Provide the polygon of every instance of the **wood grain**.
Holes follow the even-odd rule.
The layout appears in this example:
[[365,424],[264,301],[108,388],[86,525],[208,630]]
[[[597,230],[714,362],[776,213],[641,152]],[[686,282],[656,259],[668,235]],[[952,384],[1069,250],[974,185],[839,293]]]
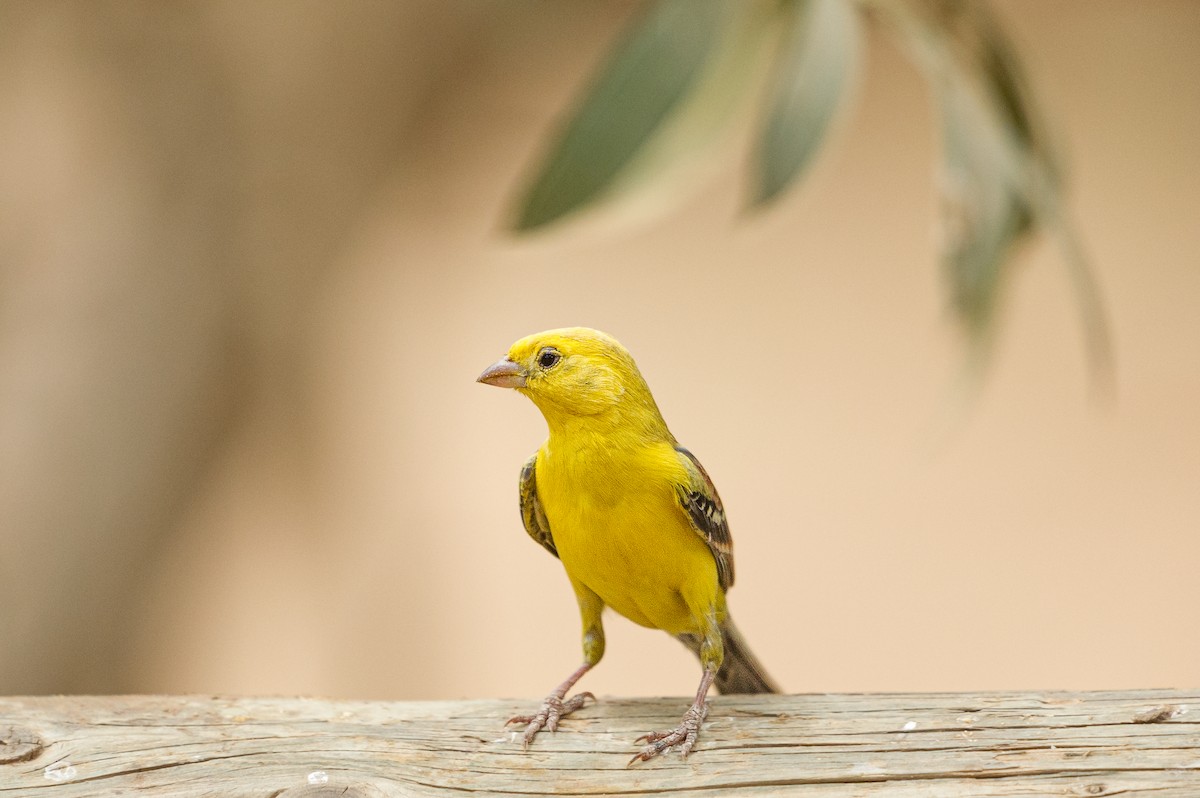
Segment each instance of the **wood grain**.
[[674,755],[627,767],[638,734],[674,724],[688,703],[685,699],[603,699],[566,719],[557,734],[542,734],[526,752],[503,723],[511,714],[531,709],[533,701],[380,702],[327,701],[301,698],[135,697],[44,697],[0,699],[0,796],[245,796],[287,798],[326,796],[632,795],[853,796],[1104,796],[1109,795],[1200,796],[1200,691],[1154,690],[1086,693],[866,694],[716,697],[697,750],[685,761]]

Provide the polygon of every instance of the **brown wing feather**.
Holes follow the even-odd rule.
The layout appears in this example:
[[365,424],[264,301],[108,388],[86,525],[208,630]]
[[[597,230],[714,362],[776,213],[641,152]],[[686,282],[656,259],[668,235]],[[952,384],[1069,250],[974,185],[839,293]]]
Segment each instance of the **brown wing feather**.
[[684,447],[676,445],[676,451],[682,456],[692,478],[689,484],[676,486],[676,492],[681,506],[688,514],[694,528],[705,540],[716,562],[719,581],[722,590],[728,590],[734,583],[734,570],[731,535],[721,500],[712,481],[696,457]]
[[525,529],[532,538],[556,557],[559,556],[551,533],[549,525],[537,493],[535,468],[537,456],[536,452],[525,464],[521,471],[519,488],[521,515]]

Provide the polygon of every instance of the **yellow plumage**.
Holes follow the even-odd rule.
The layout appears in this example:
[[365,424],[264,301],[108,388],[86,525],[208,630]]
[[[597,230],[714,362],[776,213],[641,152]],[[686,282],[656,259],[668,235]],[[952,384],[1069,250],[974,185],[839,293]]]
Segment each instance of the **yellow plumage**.
[[551,434],[521,472],[521,512],[528,534],[561,559],[579,602],[583,626],[584,664],[548,697],[539,713],[514,719],[529,724],[524,738],[529,743],[541,728],[555,729],[560,717],[580,707],[586,694],[563,700],[574,683],[604,655],[601,613],[606,605],[638,624],[676,635],[697,653],[706,671],[695,703],[675,730],[647,735],[649,743],[634,759],[647,759],[678,743],[685,754],[691,749],[708,708],[704,698],[713,680],[723,692],[760,692],[774,690],[728,618],[724,594],[733,581],[732,545],[719,496],[697,459],[672,437],[632,357],[616,340],[603,333],[585,328],[570,328],[531,335],[512,345],[507,356],[482,374],[479,381],[515,389],[529,397],[543,413]]
[[570,578],[595,592],[609,607],[638,624],[673,634],[702,634],[705,613],[714,613],[716,621],[724,620],[724,597],[718,585],[715,561],[709,549],[680,510],[674,486],[689,479],[674,448],[666,441],[638,447],[609,446],[593,437],[560,436],[545,443],[537,454],[538,488],[560,558]]

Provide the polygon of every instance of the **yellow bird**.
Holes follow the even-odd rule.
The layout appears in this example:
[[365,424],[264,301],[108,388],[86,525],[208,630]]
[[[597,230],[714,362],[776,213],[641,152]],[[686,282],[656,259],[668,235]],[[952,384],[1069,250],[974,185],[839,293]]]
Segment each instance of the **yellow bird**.
[[536,713],[508,721],[527,724],[523,737],[527,746],[542,728],[556,731],[560,718],[580,708],[591,693],[566,696],[582,676],[602,659],[605,646],[601,615],[605,605],[642,626],[663,630],[683,641],[699,658],[704,670],[694,702],[675,728],[642,736],[647,743],[631,761],[648,760],[677,744],[683,757],[691,751],[708,711],[705,697],[714,682],[720,693],[765,693],[778,691],[737,631],[727,611],[725,595],[734,582],[732,542],[722,503],[703,466],[670,433],[630,353],[610,335],[587,328],[566,328],[534,334],[514,343],[505,357],[485,370],[477,381],[494,386],[512,388],[530,398],[546,418],[550,436],[524,466],[520,476],[520,507],[524,526],[532,538],[561,560],[578,601],[582,619],[583,664],[550,694]]

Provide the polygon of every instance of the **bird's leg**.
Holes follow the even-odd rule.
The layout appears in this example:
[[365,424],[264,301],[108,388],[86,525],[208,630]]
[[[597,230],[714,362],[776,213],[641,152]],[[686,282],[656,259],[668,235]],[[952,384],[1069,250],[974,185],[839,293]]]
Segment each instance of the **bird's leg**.
[[601,660],[605,647],[605,641],[601,618],[604,605],[602,600],[590,589],[572,579],[581,613],[583,630],[582,639],[584,663],[547,696],[538,712],[531,715],[518,715],[508,720],[506,724],[521,723],[527,724],[523,737],[523,743],[526,748],[541,729],[545,728],[552,732],[556,731],[560,719],[582,707],[588,698],[595,700],[593,693],[581,692],[566,700],[566,695],[582,676]]
[[647,761],[678,744],[681,756],[686,757],[693,748],[702,725],[708,713],[707,696],[724,659],[724,642],[718,618],[724,615],[723,596],[717,606],[697,614],[702,620],[703,631],[699,654],[704,671],[692,705],[675,728],[659,732],[651,732],[638,738],[635,742],[648,742],[630,761],[630,765],[637,761]]
[[545,728],[552,732],[556,731],[560,719],[583,706],[587,698],[595,699],[591,692],[582,692],[564,701],[566,695],[575,684],[593,665],[584,663],[546,697],[539,711],[531,715],[518,715],[509,719],[505,725],[516,723],[527,724],[523,737],[523,744],[526,748],[541,729]]
[[715,678],[717,669],[705,669],[693,704],[684,715],[679,725],[672,729],[656,732],[650,732],[637,739],[634,743],[645,741],[649,743],[631,759],[629,764],[640,760],[646,761],[662,753],[673,746],[678,745],[681,756],[686,757],[694,746],[701,727],[708,713],[707,694]]

